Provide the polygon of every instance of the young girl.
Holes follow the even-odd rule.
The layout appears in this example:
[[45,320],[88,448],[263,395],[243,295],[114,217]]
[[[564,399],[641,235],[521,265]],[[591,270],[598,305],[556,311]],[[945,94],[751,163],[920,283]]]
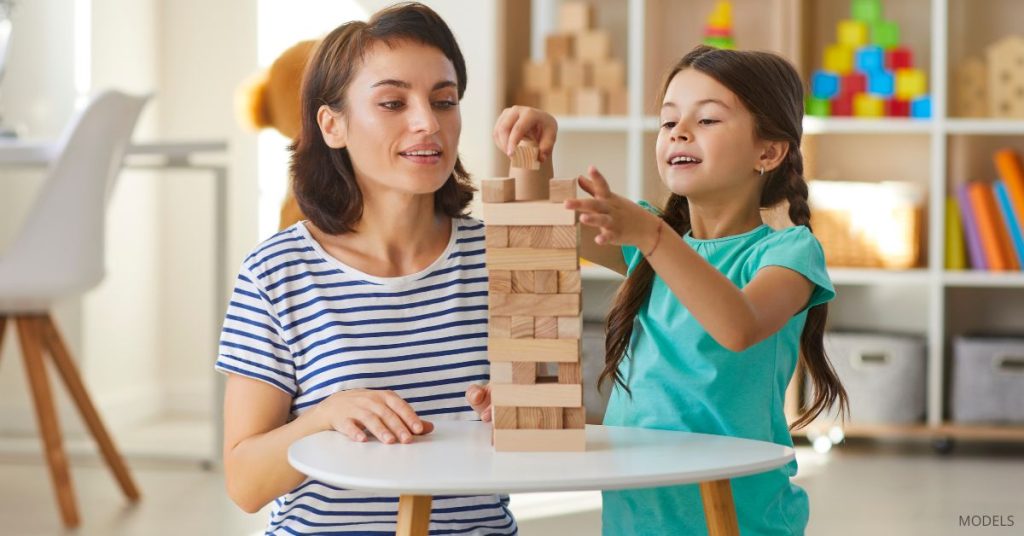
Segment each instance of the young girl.
[[[794,426],[803,426],[836,403],[845,414],[846,395],[824,352],[822,341],[828,302],[835,294],[826,270],[821,246],[811,233],[800,147],[803,100],[801,79],[789,63],[773,54],[722,50],[700,46],[689,53],[670,71],[664,86],[656,151],[659,177],[672,193],[663,209],[633,203],[611,192],[604,177],[593,167],[579,183],[593,198],[566,201],[566,207],[578,210],[584,229],[582,256],[628,276],[608,316],[606,367],[600,378],[615,382],[604,421],[608,425],[645,427],[735,436],[793,446],[783,407],[784,394],[801,355],[814,387],[814,399]],[[605,534],[707,534],[701,498],[696,485],[604,492],[603,525]],[[809,514],[806,493],[789,480],[797,471],[796,461],[776,470],[731,481],[742,535],[803,534]],[[788,202],[793,227],[777,231],[762,223],[760,209]],[[499,147],[508,148],[517,142],[507,128],[496,132]],[[537,119],[537,129],[553,130],[553,118]]]

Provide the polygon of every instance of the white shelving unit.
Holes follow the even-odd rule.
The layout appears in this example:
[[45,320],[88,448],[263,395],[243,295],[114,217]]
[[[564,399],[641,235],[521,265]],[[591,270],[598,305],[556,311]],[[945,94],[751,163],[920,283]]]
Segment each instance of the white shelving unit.
[[[829,271],[840,292],[834,308],[843,308],[845,293],[884,296],[909,289],[920,303],[919,331],[928,344],[927,421],[919,426],[849,427],[846,435],[926,437],[1024,441],[1024,426],[963,426],[947,422],[949,343],[951,337],[987,320],[958,316],[958,303],[965,301],[982,308],[990,306],[1001,315],[991,322],[1024,331],[1024,273],[954,272],[944,270],[945,198],[952,185],[966,180],[951,162],[965,159],[968,164],[991,158],[990,153],[961,155],[958,146],[1006,141],[1024,152],[1024,127],[1024,120],[949,117],[950,63],[1003,36],[989,31],[993,20],[1000,21],[1002,31],[1014,31],[1012,21],[1024,17],[1024,2],[995,1],[984,6],[969,0],[886,0],[887,15],[901,25],[905,41],[920,55],[914,62],[927,71],[933,103],[933,118],[926,120],[906,119],[804,118],[805,135],[821,143],[841,143],[854,152],[859,144],[910,153],[926,171],[918,170],[916,180],[927,190],[926,255],[922,268],[901,271],[835,268]],[[635,200],[661,191],[653,160],[653,140],[659,127],[653,100],[661,76],[668,51],[676,59],[698,41],[702,14],[710,11],[713,0],[672,3],[666,0],[627,0],[625,46],[629,90],[628,115],[617,117],[559,117],[560,137],[555,156],[556,175],[574,175],[586,168],[588,158],[602,158],[613,188]],[[735,30],[741,47],[773,49],[792,59],[805,76],[820,63],[822,44],[833,39],[834,23],[848,12],[849,0],[734,0]],[[533,57],[542,57],[543,39],[537,35],[555,28],[558,0],[533,0]],[[881,304],[872,311],[842,321],[884,329],[886,312]],[[614,283],[622,277],[598,267],[583,267],[585,281]],[[877,167],[859,177],[856,169],[843,170],[847,178],[879,180]],[[667,32],[661,19],[679,20],[680,32]],[[672,17],[672,11],[685,8],[694,22]],[[870,160],[908,158],[893,152],[888,155],[870,154]],[[592,1],[598,11],[610,8],[615,2]],[[1020,313],[1013,319],[1004,318],[1005,305]],[[991,15],[998,10],[1012,10],[1012,14]],[[988,9],[988,16],[973,14]],[[669,43],[653,43],[659,38]]]

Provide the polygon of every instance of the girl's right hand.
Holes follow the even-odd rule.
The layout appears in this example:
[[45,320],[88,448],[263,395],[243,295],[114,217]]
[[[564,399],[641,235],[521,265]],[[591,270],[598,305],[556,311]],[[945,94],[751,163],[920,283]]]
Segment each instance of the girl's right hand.
[[494,140],[498,148],[511,158],[512,154],[522,138],[530,138],[537,142],[540,155],[538,161],[543,162],[550,158],[556,139],[558,127],[557,122],[553,116],[541,110],[524,106],[514,106],[504,109],[496,122],[493,134]]
[[367,440],[367,431],[383,443],[391,444],[395,442],[408,443],[412,441],[413,436],[430,433],[434,428],[431,422],[420,419],[410,405],[393,391],[387,390],[355,389],[337,392],[333,394],[316,406],[316,410],[326,424],[324,429],[331,429],[341,432],[354,441],[363,442]]

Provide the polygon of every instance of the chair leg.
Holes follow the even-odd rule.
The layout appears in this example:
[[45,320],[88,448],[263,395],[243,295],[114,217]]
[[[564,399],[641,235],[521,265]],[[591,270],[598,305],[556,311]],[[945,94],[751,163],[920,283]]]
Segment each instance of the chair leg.
[[61,434],[53,399],[46,373],[41,346],[42,335],[39,331],[39,322],[33,316],[17,316],[16,322],[27,374],[33,397],[45,454],[50,470],[63,522],[69,528],[79,526],[79,517],[67,460],[62,444]]
[[42,342],[48,350],[83,418],[96,441],[106,462],[114,475],[126,497],[134,502],[139,500],[140,494],[127,466],[115,445],[92,402],[63,340],[51,316],[47,315],[37,319]]
[[0,353],[2,353],[3,343],[5,333],[5,329],[7,320],[6,316],[0,316]]

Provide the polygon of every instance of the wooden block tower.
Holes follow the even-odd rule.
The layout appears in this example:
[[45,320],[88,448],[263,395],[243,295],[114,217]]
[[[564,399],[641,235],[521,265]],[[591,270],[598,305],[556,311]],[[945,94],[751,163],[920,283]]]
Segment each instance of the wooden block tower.
[[563,208],[562,201],[576,195],[575,179],[552,179],[550,160],[539,164],[537,144],[527,140],[520,143],[513,155],[509,177],[482,180],[483,215],[486,226],[486,263],[489,274],[489,325],[488,356],[491,367],[491,393],[493,408],[494,448],[499,451],[585,451],[584,410],[582,395],[581,344],[581,285],[578,251],[579,232],[575,212]]

